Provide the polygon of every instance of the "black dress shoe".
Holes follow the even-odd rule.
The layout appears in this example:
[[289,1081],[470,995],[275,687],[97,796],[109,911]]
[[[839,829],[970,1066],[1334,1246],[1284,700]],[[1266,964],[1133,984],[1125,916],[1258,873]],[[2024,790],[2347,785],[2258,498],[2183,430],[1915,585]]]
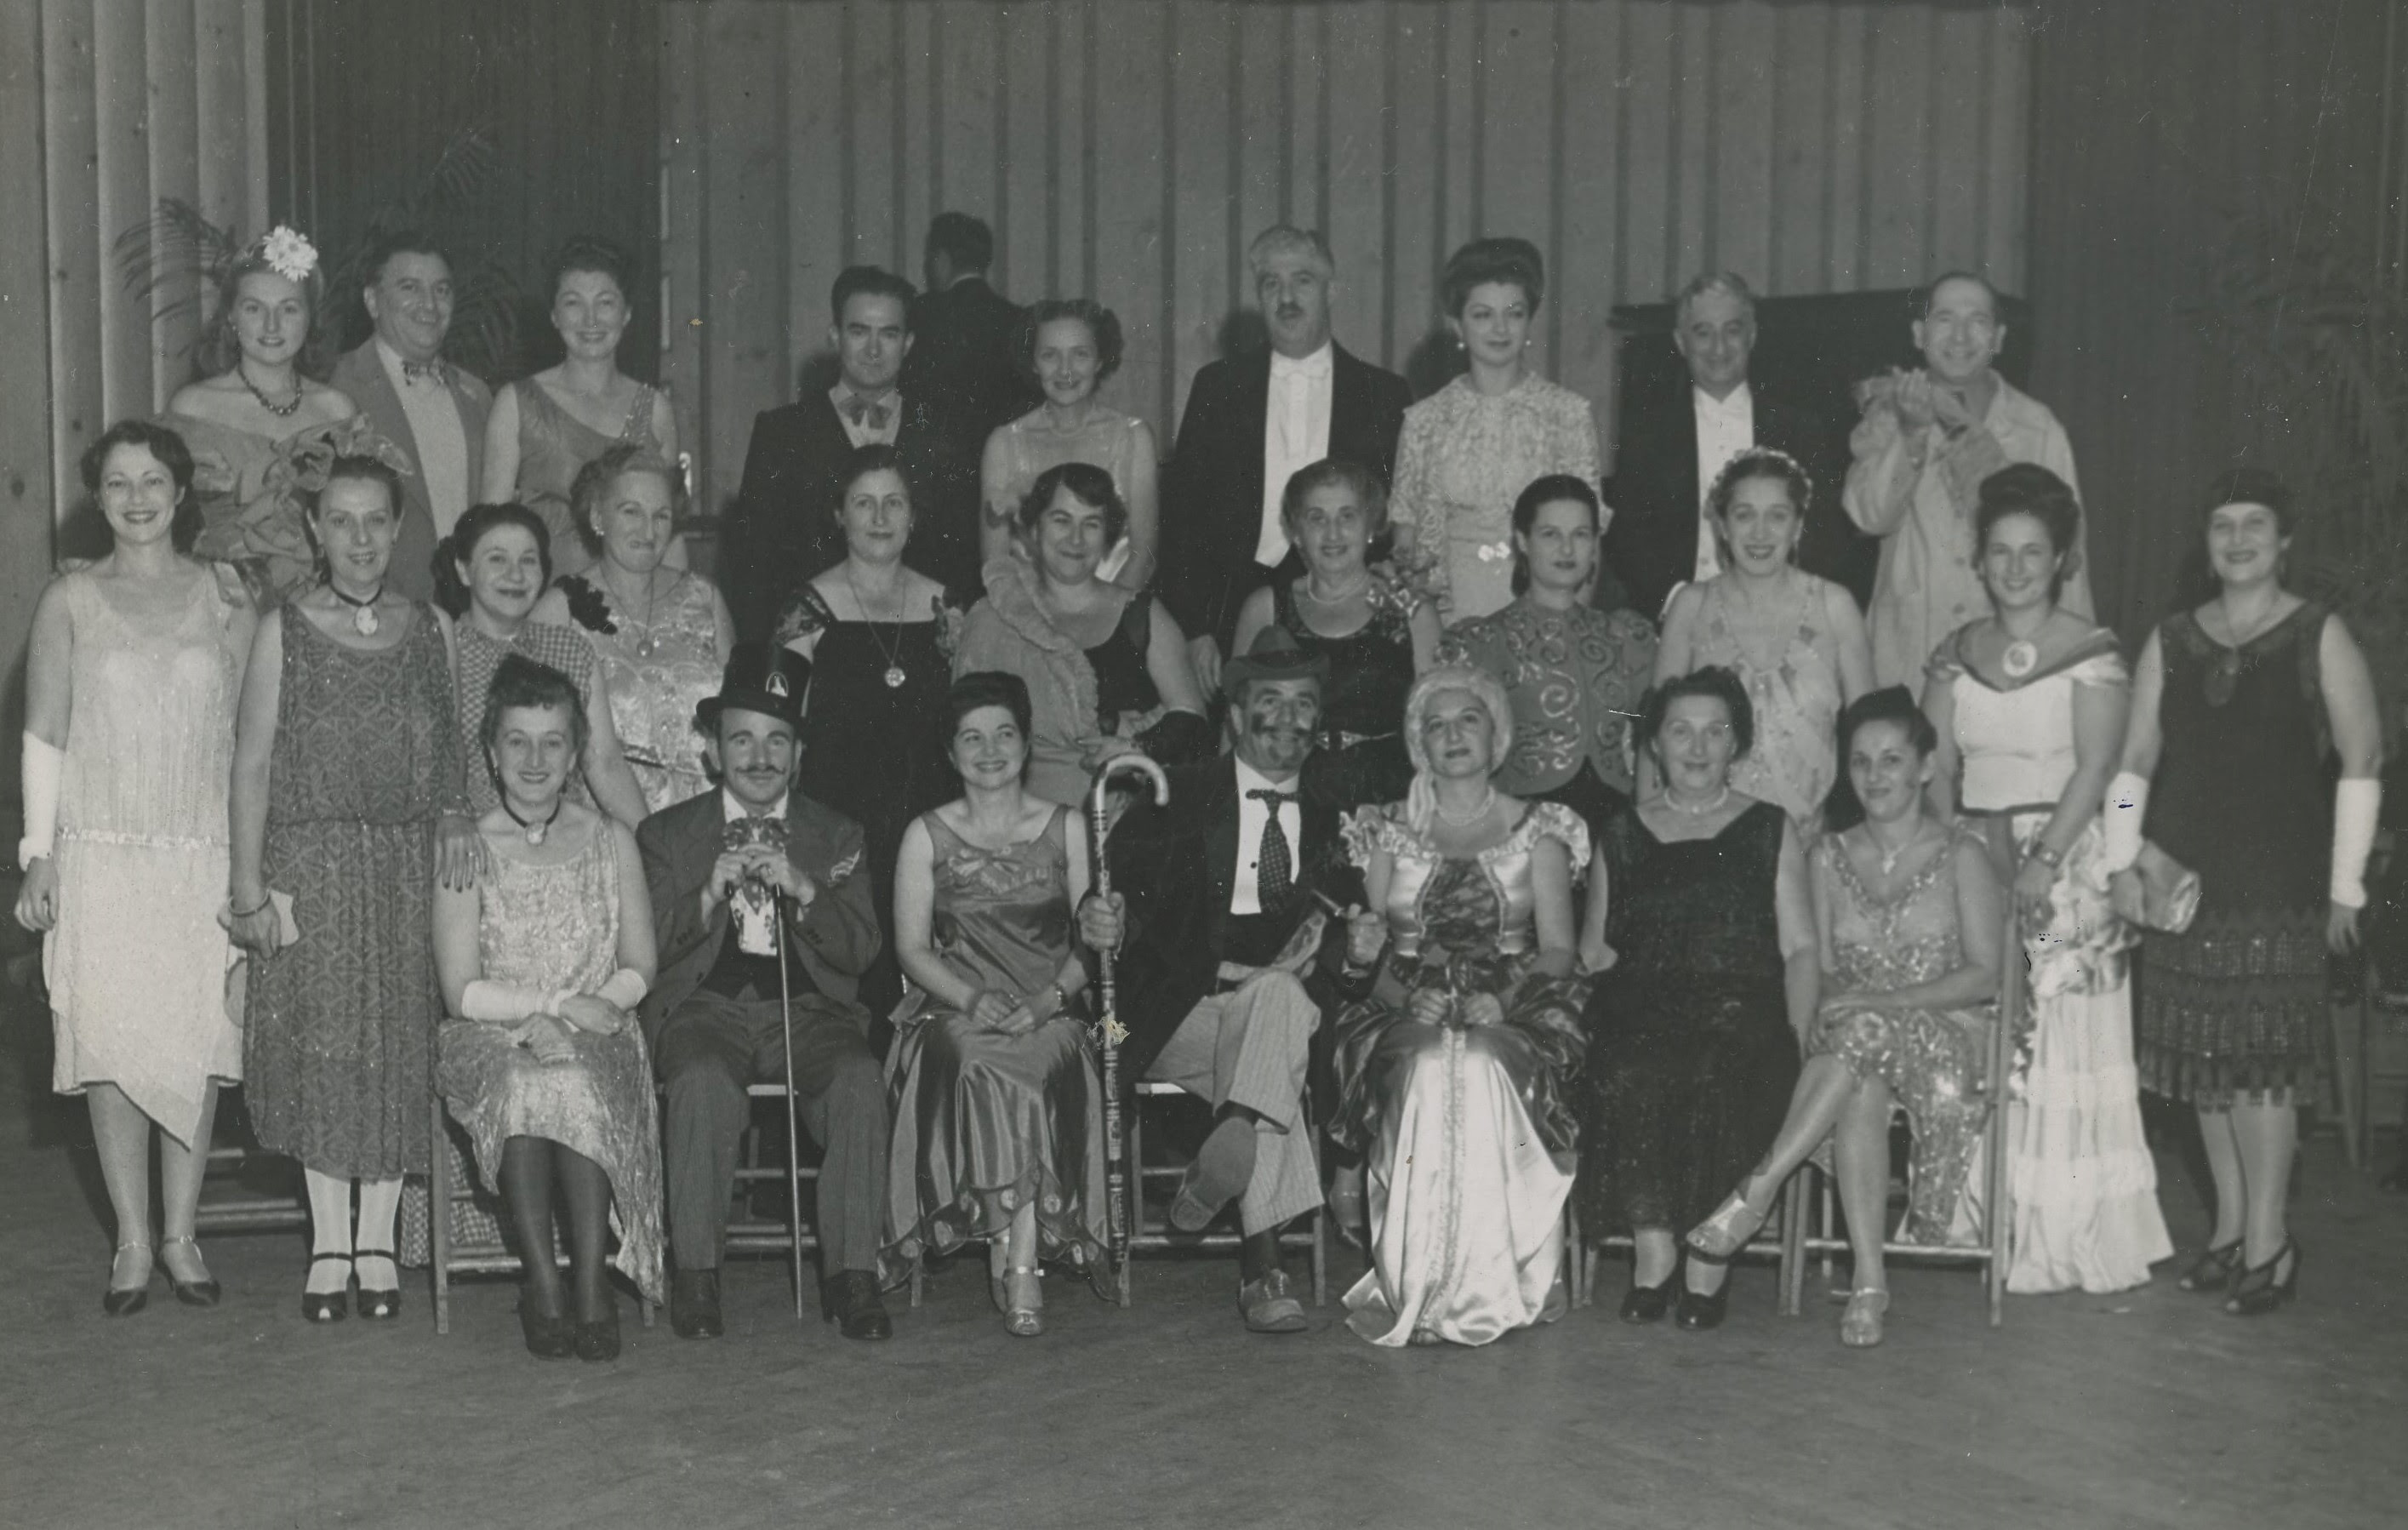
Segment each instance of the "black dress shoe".
[[[397,1317],[401,1304],[401,1292],[398,1287],[370,1288],[363,1282],[358,1287],[356,1305],[357,1315],[364,1320],[389,1320]],[[355,1265],[360,1258],[379,1258],[392,1260],[395,1257],[391,1250],[355,1250],[352,1256]]]
[[[103,1308],[105,1314],[110,1317],[129,1316],[140,1311],[147,1306],[150,1267],[146,1265],[144,1283],[139,1286],[121,1288],[111,1283],[105,1291]],[[140,1251],[148,1260],[152,1252],[147,1245],[130,1243],[118,1246],[117,1254]],[[114,1278],[114,1260],[111,1274]]]
[[[312,1323],[322,1323],[340,1321],[347,1316],[349,1281],[344,1287],[334,1292],[322,1294],[305,1292],[302,1300],[302,1309],[307,1320]],[[313,1266],[319,1262],[333,1261],[351,1262],[351,1256],[348,1251],[313,1253],[310,1263]]]
[[672,1329],[681,1338],[719,1337],[724,1332],[719,1286],[719,1269],[712,1268],[673,1272],[670,1297],[670,1318]]
[[531,1292],[522,1289],[518,1311],[525,1347],[531,1354],[543,1359],[567,1358],[574,1351],[580,1332],[564,1316],[545,1314],[538,1309]]
[[577,1323],[574,1327],[573,1349],[578,1359],[588,1363],[602,1363],[618,1359],[622,1349],[621,1334],[615,1300],[611,1300],[606,1319],[598,1321]]
[[1622,1302],[1619,1314],[1622,1321],[1636,1324],[1652,1323],[1661,1320],[1670,1307],[1673,1277],[1668,1276],[1664,1283],[1654,1286],[1630,1285]]
[[822,1296],[824,1320],[838,1323],[841,1334],[848,1338],[882,1340],[892,1337],[892,1322],[882,1304],[875,1277],[868,1272],[848,1270],[823,1283]]
[[[196,1280],[187,1281],[178,1279],[170,1266],[166,1271],[173,1294],[179,1303],[195,1308],[212,1308],[218,1305],[222,1297],[222,1285],[213,1278],[206,1276]],[[196,1261],[199,1255],[196,1242],[192,1237],[165,1239],[161,1248],[178,1245],[191,1246]]]
[[1723,1286],[1710,1296],[1692,1292],[1684,1283],[1680,1290],[1674,1321],[1677,1327],[1685,1331],[1697,1332],[1713,1329],[1721,1325],[1727,1313],[1729,1285],[1727,1280]]

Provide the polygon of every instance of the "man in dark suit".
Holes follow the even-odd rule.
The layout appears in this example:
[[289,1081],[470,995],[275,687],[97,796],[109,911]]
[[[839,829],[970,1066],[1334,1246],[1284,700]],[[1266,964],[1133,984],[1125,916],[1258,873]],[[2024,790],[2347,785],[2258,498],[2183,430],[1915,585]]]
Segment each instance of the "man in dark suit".
[[974,592],[980,571],[975,476],[983,436],[971,435],[944,406],[898,390],[901,371],[913,342],[909,322],[913,291],[904,279],[874,267],[854,265],[838,274],[832,289],[829,342],[838,352],[840,379],[828,392],[756,415],[738,493],[724,531],[720,580],[741,638],[767,638],[781,601],[803,581],[845,557],[847,549],[836,511],[846,464],[857,449],[874,443],[895,448],[912,491],[914,513],[910,565],[953,588]]
[[[1280,1229],[1322,1203],[1317,1154],[1304,1098],[1312,1037],[1327,1006],[1369,993],[1382,932],[1378,919],[1360,912],[1361,885],[1341,841],[1339,808],[1304,786],[1303,769],[1318,729],[1326,658],[1305,655],[1283,628],[1268,627],[1226,671],[1233,755],[1170,769],[1168,805],[1140,800],[1118,821],[1107,843],[1114,890],[1109,899],[1091,896],[1080,908],[1082,937],[1092,951],[1117,949],[1118,1017],[1130,1032],[1120,1051],[1127,1076],[1169,1081],[1211,1103],[1218,1116],[1169,1209],[1175,1227],[1198,1233],[1234,1198],[1242,1230],[1240,1307],[1247,1326],[1257,1333],[1298,1332],[1309,1324],[1280,1265]],[[1354,909],[1350,922],[1329,920],[1321,898]]]
[[906,393],[932,400],[953,413],[982,444],[991,431],[1036,407],[1041,396],[1018,362],[1019,335],[1026,311],[994,290],[987,276],[993,260],[993,233],[984,221],[949,210],[934,217],[925,236],[924,259],[926,286],[911,311],[911,347],[904,366],[901,385]]
[[454,311],[451,265],[441,247],[420,233],[405,231],[387,236],[372,252],[363,298],[375,330],[368,341],[339,357],[328,380],[354,402],[379,433],[407,454],[411,471],[403,478],[403,496],[388,579],[391,590],[413,600],[432,598],[435,548],[476,497],[492,393],[484,381],[440,358]]
[[1636,610],[1658,620],[1672,590],[1682,582],[1706,579],[1720,571],[1720,555],[1704,510],[1704,494],[1724,465],[1741,452],[1759,445],[1785,451],[1806,467],[1817,489],[1800,542],[1800,565],[1845,584],[1856,535],[1838,503],[1837,437],[1829,422],[1796,399],[1750,381],[1750,360],[1757,336],[1754,296],[1742,278],[1723,271],[1697,277],[1684,288],[1674,303],[1674,344],[1685,366],[1684,386],[1633,386],[1617,447],[1609,496],[1613,511],[1605,544],[1605,560]]
[[[866,1038],[868,1014],[857,1000],[858,981],[882,946],[860,826],[793,791],[809,663],[767,643],[741,645],[729,661],[719,694],[702,703],[695,720],[721,786],[648,817],[637,834],[656,926],[660,975],[640,1013],[666,1095],[664,1167],[674,1265],[671,1323],[681,1337],[716,1337],[722,1330],[718,1273],[750,1082],[784,1080],[824,1157],[816,1189],[824,1314],[852,1338],[886,1338],[892,1332],[876,1277],[886,1183],[888,1118],[880,1070]],[[791,995],[793,1078],[787,1079],[783,1000]]]
[[1332,340],[1330,306],[1335,260],[1321,235],[1280,224],[1259,235],[1248,251],[1258,300],[1271,340],[1269,350],[1211,362],[1197,372],[1164,478],[1159,594],[1189,636],[1198,677],[1211,691],[1245,597],[1283,567],[1296,568],[1279,510],[1288,476],[1327,456],[1354,460],[1389,480],[1410,389],[1404,379],[1355,358]]

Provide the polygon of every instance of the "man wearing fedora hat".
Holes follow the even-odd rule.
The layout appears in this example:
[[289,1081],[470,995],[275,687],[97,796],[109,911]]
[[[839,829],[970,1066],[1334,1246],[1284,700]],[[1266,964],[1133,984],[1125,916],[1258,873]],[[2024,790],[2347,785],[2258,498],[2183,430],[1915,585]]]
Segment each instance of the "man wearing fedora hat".
[[886,1338],[893,1331],[875,1280],[886,1171],[887,1115],[881,1074],[866,1037],[868,1015],[856,997],[859,980],[882,947],[860,826],[794,791],[810,663],[773,644],[743,644],[730,656],[719,694],[696,708],[707,759],[722,786],[651,815],[638,833],[657,929],[660,974],[641,1014],[666,1094],[664,1165],[675,1268],[671,1284],[671,1326],[683,1338],[721,1334],[718,1274],[749,1083],[786,1078],[783,995],[791,994],[794,1102],[825,1154],[816,1191],[824,1315],[851,1338]]
[[[1178,1229],[1197,1233],[1235,1199],[1242,1233],[1240,1308],[1250,1330],[1270,1333],[1301,1331],[1308,1321],[1281,1267],[1278,1237],[1285,1223],[1321,1205],[1322,1196],[1312,1125],[1304,1108],[1309,1049],[1326,1006],[1368,993],[1380,934],[1378,918],[1360,914],[1361,882],[1341,842],[1339,805],[1305,788],[1304,767],[1319,727],[1326,659],[1303,653],[1286,630],[1273,625],[1222,671],[1234,748],[1231,757],[1170,767],[1168,806],[1140,800],[1115,825],[1107,843],[1114,892],[1109,899],[1089,896],[1079,910],[1082,937],[1091,950],[1117,950],[1118,1015],[1130,1033],[1120,1052],[1129,1076],[1170,1082],[1210,1102],[1218,1117],[1174,1199],[1169,1216]],[[1343,906],[1353,918],[1335,922],[1326,912]]]

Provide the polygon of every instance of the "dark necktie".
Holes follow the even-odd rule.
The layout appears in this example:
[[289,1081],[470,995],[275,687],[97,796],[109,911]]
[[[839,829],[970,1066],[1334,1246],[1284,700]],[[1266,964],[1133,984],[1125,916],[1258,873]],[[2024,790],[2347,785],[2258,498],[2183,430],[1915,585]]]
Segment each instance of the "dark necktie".
[[1292,894],[1292,851],[1281,821],[1281,806],[1297,801],[1297,794],[1270,789],[1256,789],[1246,792],[1247,797],[1266,803],[1268,811],[1260,843],[1257,869],[1258,900],[1264,912],[1275,912],[1284,907]]
[[882,401],[875,401],[850,393],[841,409],[854,426],[872,432],[881,432],[885,428],[890,407]]

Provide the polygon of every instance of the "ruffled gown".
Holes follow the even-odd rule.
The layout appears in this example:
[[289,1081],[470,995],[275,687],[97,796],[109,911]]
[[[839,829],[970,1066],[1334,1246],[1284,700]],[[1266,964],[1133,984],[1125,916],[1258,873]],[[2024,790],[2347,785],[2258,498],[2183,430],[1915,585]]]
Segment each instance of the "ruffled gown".
[[[1095,1272],[1104,1270],[1108,1231],[1102,1093],[1089,1027],[1075,1012],[1064,1011],[1017,1037],[991,1031],[914,992],[896,1017],[896,1040],[888,1063],[890,1122],[886,1280],[902,1280],[925,1250],[949,1253],[966,1241],[999,1238],[1021,1206],[1035,1204],[1041,1252]],[[994,851],[968,843],[931,812],[924,817],[935,851],[933,935],[936,950],[957,975],[977,984],[1033,995],[1056,979],[1074,937],[1068,882],[1066,808],[1056,808],[1042,834],[1025,843]]]
[[1587,864],[1588,836],[1577,814],[1556,803],[1535,803],[1506,839],[1473,858],[1446,858],[1405,822],[1401,806],[1363,808],[1349,818],[1345,839],[1357,866],[1383,851],[1395,860],[1385,908],[1392,942],[1386,969],[1411,992],[1427,987],[1498,997],[1504,1017],[1497,1025],[1426,1024],[1374,998],[1347,1005],[1334,1022],[1342,1101],[1332,1135],[1366,1154],[1373,1265],[1345,1296],[1351,1329],[1375,1345],[1404,1346],[1418,1333],[1473,1346],[1555,1316],[1545,1308],[1563,1260],[1561,1211],[1572,1187],[1577,1128],[1570,1099],[1581,1067],[1584,981],[1536,973],[1532,853],[1541,838],[1559,842],[1574,868]]

